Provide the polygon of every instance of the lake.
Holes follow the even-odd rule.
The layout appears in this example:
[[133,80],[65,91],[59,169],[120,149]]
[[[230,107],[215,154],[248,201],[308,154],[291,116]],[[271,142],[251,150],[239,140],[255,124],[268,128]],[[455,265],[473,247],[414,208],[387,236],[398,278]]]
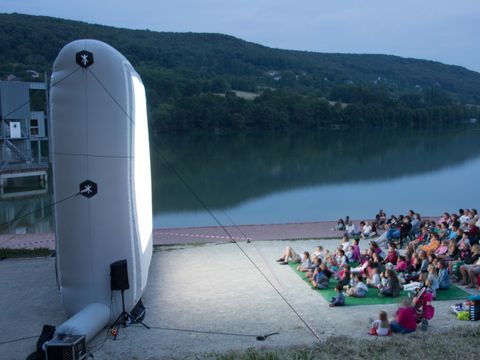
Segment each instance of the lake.
[[[445,211],[456,212],[460,208],[477,208],[480,204],[480,127],[474,125],[465,128],[429,130],[396,129],[361,131],[332,130],[260,135],[199,135],[165,136],[151,145],[154,227],[158,228],[200,226],[215,226],[216,222],[204,208],[209,208],[224,225],[299,222],[334,220],[347,215],[355,219],[372,218],[380,208],[391,214],[400,214],[412,209],[424,215],[437,215]],[[16,217],[24,216],[12,224],[2,226],[2,233],[53,231],[53,222],[49,205],[52,201],[51,194],[40,196],[0,201],[0,222],[5,223]]]

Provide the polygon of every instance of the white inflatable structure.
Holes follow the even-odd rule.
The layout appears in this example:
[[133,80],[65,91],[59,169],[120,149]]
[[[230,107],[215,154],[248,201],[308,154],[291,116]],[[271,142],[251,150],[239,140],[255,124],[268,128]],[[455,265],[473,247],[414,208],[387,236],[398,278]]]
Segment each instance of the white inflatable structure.
[[79,40],[68,44],[62,49],[54,63],[51,84],[50,100],[51,144],[55,206],[57,273],[63,305],[69,315],[77,314],[64,324],[63,328],[74,329],[65,332],[87,335],[87,340],[121,313],[122,309],[120,291],[111,291],[110,280],[110,264],[123,259],[127,259],[129,287],[125,292],[125,307],[129,312],[140,299],[145,288],[152,254],[152,216],[150,160],[145,91],[142,81],[126,58],[111,46],[97,40]]

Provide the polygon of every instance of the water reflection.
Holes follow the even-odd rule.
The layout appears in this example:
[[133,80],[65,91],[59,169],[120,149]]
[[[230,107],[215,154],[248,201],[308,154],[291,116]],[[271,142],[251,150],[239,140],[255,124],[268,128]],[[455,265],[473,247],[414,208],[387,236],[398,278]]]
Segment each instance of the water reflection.
[[434,172],[447,167],[454,166],[480,155],[479,131],[471,129],[450,129],[446,131],[424,130],[420,131],[402,130],[360,132],[356,131],[331,131],[259,136],[230,136],[226,137],[204,136],[162,139],[163,147],[153,147],[152,165],[154,188],[154,213],[159,214],[171,212],[201,210],[201,205],[189,192],[158,154],[162,152],[209,207],[216,209],[232,208],[246,201],[277,192],[322,185],[337,185],[354,182],[385,181],[411,175]]
[[[215,225],[215,223],[163,159],[167,158],[188,184],[208,206],[216,211],[225,224],[229,221],[221,214],[225,209],[237,223],[261,223],[334,219],[347,213],[356,217],[368,217],[379,207],[387,208],[393,204],[404,207],[412,207],[435,214],[459,203],[449,198],[480,201],[480,192],[467,183],[480,177],[480,145],[478,128],[442,130],[332,131],[258,135],[202,136],[163,137],[160,144],[151,145],[154,222],[155,227]],[[50,208],[51,194],[36,197],[0,200],[0,222],[5,223],[19,215],[29,214],[12,224],[4,225],[0,230],[3,233],[52,231],[53,223]],[[479,204],[464,205],[475,207]]]
[[[9,233],[15,234],[28,233],[41,233],[53,231],[53,219],[51,206],[52,200],[52,195],[47,193],[35,196],[13,198],[0,200],[0,234]],[[43,191],[38,191],[39,194]]]

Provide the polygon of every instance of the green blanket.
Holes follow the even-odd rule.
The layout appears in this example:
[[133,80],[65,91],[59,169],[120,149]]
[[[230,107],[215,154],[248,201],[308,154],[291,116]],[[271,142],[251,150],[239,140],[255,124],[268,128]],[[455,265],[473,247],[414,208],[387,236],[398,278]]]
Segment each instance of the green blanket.
[[[403,299],[408,296],[406,291],[402,291],[399,297],[378,297],[378,290],[374,288],[370,288],[365,298],[346,297],[346,305],[366,305],[389,304],[401,303]],[[330,302],[331,298],[335,296],[335,286],[337,281],[333,279],[330,280],[329,287],[328,289],[314,289],[311,285],[310,281],[306,278],[306,273],[300,272],[295,269],[299,265],[295,263],[289,263],[290,268],[306,282],[312,289],[312,291],[318,292],[326,301]],[[435,301],[450,300],[462,300],[467,298],[469,294],[455,285],[451,285],[448,290],[438,290]]]

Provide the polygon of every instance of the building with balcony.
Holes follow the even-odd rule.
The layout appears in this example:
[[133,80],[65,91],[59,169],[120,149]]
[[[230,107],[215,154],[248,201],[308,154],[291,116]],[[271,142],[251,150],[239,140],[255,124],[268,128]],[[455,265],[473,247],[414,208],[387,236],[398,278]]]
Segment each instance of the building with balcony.
[[48,93],[46,83],[38,82],[0,81],[0,197],[9,197],[19,195],[29,195],[45,193],[48,191],[48,169],[49,163],[47,118],[46,114],[48,101],[47,100]]

